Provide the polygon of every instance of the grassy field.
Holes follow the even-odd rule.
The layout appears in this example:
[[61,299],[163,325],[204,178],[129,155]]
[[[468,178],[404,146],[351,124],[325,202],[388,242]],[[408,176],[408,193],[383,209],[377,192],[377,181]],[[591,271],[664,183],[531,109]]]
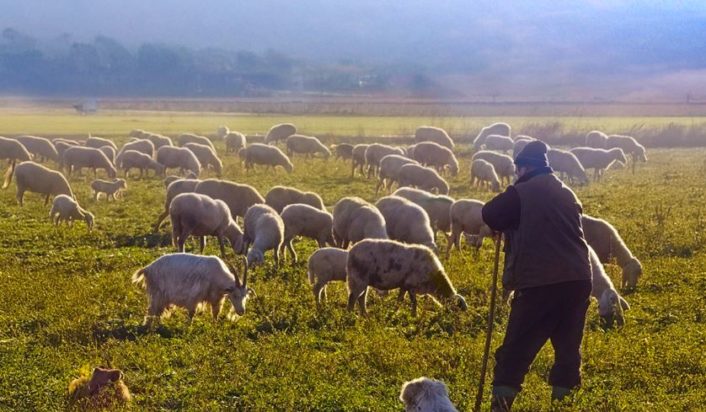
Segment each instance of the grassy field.
[[[393,298],[370,297],[368,320],[345,312],[345,284],[329,285],[329,303],[318,312],[306,276],[305,261],[316,245],[307,239],[294,244],[302,262],[276,270],[271,260],[250,275],[258,296],[249,302],[246,315],[236,321],[211,322],[210,315],[200,313],[189,327],[184,312],[178,309],[155,333],[145,333],[140,326],[146,309],[145,292],[129,282],[132,272],[172,249],[167,228],[155,235],[150,228],[163,206],[164,189],[159,179],[131,180],[124,199],[114,203],[91,201],[89,179],[74,178],[70,181],[82,205],[97,215],[95,231],[88,233],[81,221],[72,228],[50,226],[47,209],[37,195],[27,194],[24,209],[14,201],[14,185],[0,193],[0,297],[0,410],[62,410],[68,407],[66,392],[69,381],[99,364],[123,369],[139,410],[400,410],[399,387],[404,381],[424,375],[446,381],[453,401],[462,411],[471,408],[479,375],[493,249],[488,239],[478,255],[467,249],[442,261],[453,282],[470,306],[467,312],[438,307],[422,297],[419,317],[411,317],[408,302],[398,310]],[[625,296],[632,306],[623,329],[601,330],[595,303],[591,305],[584,344],[584,384],[570,410],[597,411],[700,410],[706,397],[706,313],[705,197],[706,149],[656,149],[649,152],[649,162],[632,175],[627,169],[610,171],[603,182],[576,189],[587,213],[611,220],[646,269],[636,292]],[[421,123],[449,122],[473,130],[490,119],[353,118],[317,117],[122,115],[75,116],[3,113],[0,117],[0,133],[74,134],[87,132],[123,136],[133,127],[165,132],[189,130],[209,132],[222,122],[247,132],[263,132],[274,122],[295,120],[302,130],[345,135],[398,133]],[[351,176],[349,167],[342,162],[294,158],[294,173],[256,171],[245,175],[234,156],[225,159],[225,178],[254,185],[263,193],[277,183],[319,192],[329,206],[345,195],[356,195],[374,201],[374,182]],[[548,410],[549,388],[545,382],[552,360],[551,348],[545,348],[531,369],[524,390],[516,402],[517,410]],[[492,195],[468,187],[469,156],[463,156],[461,174],[450,182],[453,197],[487,200]],[[500,344],[508,311],[503,305],[499,310],[492,348]],[[630,124],[634,119],[595,119],[596,124]],[[616,282],[620,270],[610,264],[608,271]],[[212,242],[206,253],[218,253]]]

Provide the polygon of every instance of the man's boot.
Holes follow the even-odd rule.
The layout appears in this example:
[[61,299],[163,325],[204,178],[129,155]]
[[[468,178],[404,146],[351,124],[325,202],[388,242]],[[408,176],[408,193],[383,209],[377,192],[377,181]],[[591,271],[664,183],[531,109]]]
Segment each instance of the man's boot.
[[493,388],[491,402],[491,412],[507,412],[511,411],[511,407],[518,392],[514,389],[506,386],[495,386]]

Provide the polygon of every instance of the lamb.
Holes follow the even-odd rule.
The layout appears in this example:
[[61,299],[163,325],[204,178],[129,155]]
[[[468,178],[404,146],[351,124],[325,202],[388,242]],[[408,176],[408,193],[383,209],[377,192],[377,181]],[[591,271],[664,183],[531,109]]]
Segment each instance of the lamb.
[[216,136],[220,139],[225,139],[225,138],[230,132],[229,128],[226,126],[219,126],[217,129]]
[[448,233],[450,230],[450,209],[455,200],[447,196],[441,195],[434,195],[425,191],[417,189],[404,187],[397,190],[392,195],[399,196],[411,201],[423,208],[429,217],[432,229],[435,233],[440,230],[448,238]]
[[55,196],[49,215],[55,225],[57,225],[63,220],[67,222],[70,226],[74,220],[83,220],[86,222],[88,230],[91,231],[94,223],[94,215],[79,206],[81,205],[71,197],[63,194]]
[[274,209],[264,204],[257,204],[250,207],[245,214],[244,221],[244,250],[247,251],[247,261],[249,265],[257,265],[264,262],[264,253],[268,250],[273,250],[275,261],[275,266],[279,268],[279,254],[282,247],[284,236],[284,222]]
[[510,184],[515,174],[515,169],[514,160],[510,156],[490,151],[483,150],[476,153],[472,156],[472,161],[478,159],[485,160],[492,164],[501,181],[502,184]]
[[[165,176],[165,166],[155,160],[150,156],[144,153],[133,150],[125,150],[118,155],[116,160],[116,165],[123,170],[126,179],[131,169],[136,168],[140,171],[139,178],[141,179],[147,170],[154,170],[155,175]],[[193,172],[189,172],[195,177],[198,177]]]
[[345,162],[345,160],[352,159],[353,155],[353,151],[354,145],[346,143],[340,143],[342,144],[332,145],[331,148],[334,152],[335,159],[337,160],[341,157]]
[[455,146],[453,141],[445,130],[441,128],[430,126],[421,126],[416,129],[415,134],[415,143],[426,142],[433,142],[438,144],[449,149],[449,150],[453,150],[454,146]]
[[585,137],[585,146],[593,148],[606,149],[608,137],[605,133],[597,130],[594,130],[587,133]]
[[365,164],[365,153],[367,149],[370,145],[368,144],[358,144],[353,147],[352,152],[352,170],[351,177],[354,177],[356,168],[358,168],[361,175],[363,174],[363,168]]
[[8,170],[5,175],[5,179],[2,189],[7,188],[12,180],[12,176],[16,174],[16,183],[17,187],[16,198],[20,206],[23,206],[23,198],[25,190],[45,195],[45,200],[44,205],[47,205],[50,197],[63,194],[70,197],[74,197],[68,182],[62,173],[50,169],[31,161],[27,161],[21,163],[15,167],[14,163]]
[[406,243],[424,245],[437,252],[438,250],[435,240],[434,232],[432,230],[430,220],[425,210],[416,204],[402,197],[394,196],[387,196],[378,200],[375,205],[384,217],[386,225],[386,230],[389,238],[395,240]]
[[233,219],[226,203],[218,199],[213,199],[205,195],[194,193],[182,193],[173,198],[169,207],[169,213],[172,226],[172,242],[179,252],[184,252],[186,239],[191,235],[199,237],[200,245],[200,252],[202,255],[205,245],[205,236],[216,236],[219,243],[221,257],[225,259],[224,238],[228,240],[235,254],[243,254],[243,232]]
[[149,140],[153,143],[156,150],[164,146],[173,146],[172,139],[167,136],[165,136],[153,133],[147,133],[144,137]]
[[457,410],[451,402],[449,398],[447,386],[441,381],[422,377],[404,383],[400,395],[400,399],[405,405],[405,412],[457,412]]
[[504,152],[514,149],[515,141],[511,137],[507,136],[499,135],[495,134],[487,135],[484,145],[485,150],[494,150]]
[[589,258],[591,266],[592,280],[592,290],[591,295],[598,300],[599,314],[603,322],[606,327],[612,327],[613,321],[617,320],[618,326],[624,326],[624,321],[623,310],[628,310],[630,307],[623,297],[617,292],[610,278],[605,271],[603,266],[598,256],[591,246],[589,246]]
[[479,133],[473,141],[473,145],[475,150],[480,150],[481,146],[486,143],[487,136],[492,135],[511,136],[511,127],[506,123],[498,122],[482,128]]
[[108,146],[112,147],[116,152],[118,149],[114,142],[108,139],[103,138],[94,136],[91,136],[90,134],[84,145],[85,146],[91,148],[99,149],[99,148],[104,146]]
[[367,177],[370,178],[373,174],[377,174],[377,170],[379,166],[379,163],[383,157],[391,154],[395,154],[404,156],[404,151],[400,148],[377,143],[373,143],[366,148],[365,153],[365,162],[368,166]]
[[122,190],[127,190],[127,182],[123,179],[114,179],[113,181],[109,181],[97,179],[91,182],[91,187],[94,193],[94,200],[97,201],[101,193],[105,193],[107,200],[111,199],[116,200],[116,195],[121,195]]
[[3,137],[0,136],[0,159],[6,159],[14,163],[18,160],[21,161],[29,161],[33,157],[23,144],[16,140]]
[[317,250],[309,257],[307,266],[308,268],[308,279],[313,288],[314,296],[318,307],[326,298],[326,284],[332,281],[346,281],[346,268],[348,256],[348,251],[333,247],[324,247]]
[[163,179],[163,182],[166,189],[172,182],[179,180],[186,179],[197,179],[196,175],[192,173],[190,173],[185,177],[175,175],[171,175],[167,176]]
[[293,169],[293,165],[289,158],[278,148],[274,146],[269,146],[264,144],[254,143],[245,148],[240,150],[239,153],[240,158],[244,160],[246,170],[252,168],[257,164],[263,165],[274,168],[277,166],[283,167],[288,173],[292,173]]
[[621,288],[626,289],[632,289],[636,288],[639,278],[642,276],[643,270],[641,263],[630,251],[614,227],[606,221],[584,214],[582,217],[582,224],[585,238],[587,242],[594,250],[602,263],[611,263],[613,256],[616,260],[617,265],[622,268],[622,275]]
[[229,209],[233,218],[239,217],[244,217],[248,209],[255,204],[264,204],[265,200],[255,188],[246,184],[240,184],[224,180],[212,179],[206,179],[198,183],[193,191],[200,194],[206,195],[214,199],[219,199],[225,202]]
[[114,163],[115,165],[115,160],[116,154],[114,149],[110,146],[103,146],[99,148],[98,149],[102,152],[103,152],[113,165]]
[[198,176],[201,171],[201,165],[197,157],[189,149],[185,148],[170,146],[161,146],[156,153],[156,161],[165,167],[165,171],[170,168],[179,168],[182,174],[185,171],[190,171]]
[[567,175],[570,182],[573,182],[575,178],[579,184],[588,184],[589,180],[587,176],[584,168],[574,154],[570,152],[558,149],[549,149],[547,155],[550,167],[556,171]]
[[443,146],[433,142],[422,142],[415,145],[413,158],[423,165],[433,167],[439,172],[447,168],[450,172],[452,176],[457,176],[460,164],[451,150]]
[[223,164],[211,146],[195,143],[186,143],[183,147],[191,151],[196,157],[203,168],[212,167],[219,178],[222,174]]
[[393,183],[399,180],[399,172],[402,166],[409,164],[418,164],[418,162],[401,155],[388,155],[383,157],[380,163],[378,175],[378,182],[376,186],[375,193],[377,195],[381,187],[388,191],[392,187]]
[[241,149],[247,147],[247,140],[245,135],[239,132],[230,132],[224,137],[226,148],[226,154],[231,152],[236,153]]
[[406,164],[400,168],[398,176],[398,183],[400,187],[407,186],[413,186],[427,191],[431,191],[435,189],[441,194],[448,195],[449,191],[449,185],[436,171],[430,168],[426,168],[415,164]]
[[123,381],[123,372],[117,369],[109,369],[98,367],[94,369],[90,378],[85,376],[80,377],[71,381],[68,388],[68,392],[72,403],[77,402],[81,410],[104,410],[116,405],[124,405],[132,401],[132,397],[128,388]]
[[292,187],[282,186],[275,186],[266,194],[264,203],[275,209],[278,213],[282,213],[284,208],[289,205],[299,203],[306,204],[323,211],[326,211],[323,201],[319,195],[313,192],[304,192]]
[[163,255],[147,266],[136,271],[132,277],[133,284],[143,283],[146,289],[149,302],[145,325],[151,328],[154,320],[158,321],[162,314],[172,305],[187,308],[190,323],[200,303],[210,303],[213,319],[217,321],[224,297],[228,297],[237,315],[244,315],[248,298],[255,295],[254,291],[248,287],[247,278],[248,267],[245,265],[242,282],[235,273],[237,272],[232,266],[228,267],[224,261],[214,256],[202,256],[183,253]]
[[204,145],[208,146],[215,151],[215,147],[214,147],[212,142],[207,137],[198,135],[191,133],[183,133],[177,137],[177,142],[178,146],[182,147],[189,143],[195,143]]
[[482,159],[476,159],[472,161],[471,168],[471,186],[475,186],[476,184],[480,187],[484,187],[487,183],[495,193],[500,191],[500,181],[495,171],[495,169],[491,163]]
[[104,169],[109,178],[115,178],[117,173],[116,169],[112,163],[102,151],[96,148],[90,147],[73,146],[64,151],[62,163],[66,169],[69,176],[76,170],[80,171],[82,168],[87,167],[93,169],[93,173],[95,178],[97,169]]
[[333,234],[336,245],[346,250],[350,243],[354,243],[367,238],[387,239],[388,237],[384,218],[377,208],[359,197],[344,197],[338,201],[334,207],[333,214]]
[[606,149],[621,148],[625,154],[630,154],[632,161],[632,172],[635,172],[636,163],[639,161],[644,163],[647,162],[646,150],[644,146],[639,143],[632,136],[615,135],[611,135],[607,137],[606,145]]
[[297,132],[296,126],[290,123],[284,123],[280,124],[277,124],[271,127],[265,136],[264,140],[265,144],[270,144],[274,142],[275,144],[280,140],[284,140]]
[[493,232],[483,221],[481,210],[484,204],[483,202],[471,199],[462,199],[455,201],[450,210],[451,230],[451,240],[447,243],[446,257],[448,260],[452,246],[455,246],[456,250],[460,250],[460,239],[461,233],[469,235],[466,240],[471,242],[477,251],[482,245],[484,237],[492,236]]
[[526,145],[535,139],[531,138],[527,136],[526,138],[524,137],[520,138],[518,135],[518,139],[515,140],[513,147],[513,154],[511,158],[516,159],[520,152],[524,149]]
[[307,136],[295,134],[286,138],[285,142],[288,156],[292,156],[296,153],[301,153],[308,157],[311,155],[318,153],[322,154],[325,159],[331,156],[330,150],[320,142],[318,138],[311,136]]
[[58,163],[59,159],[59,155],[55,147],[50,140],[42,137],[23,135],[15,138],[18,141],[27,149],[27,151],[33,155],[36,161],[52,160]]
[[349,252],[347,263],[348,302],[347,309],[352,312],[357,301],[362,315],[366,316],[366,294],[369,286],[382,290],[400,289],[399,302],[403,299],[405,292],[410,295],[412,314],[416,315],[417,303],[416,294],[427,294],[438,300],[446,301],[455,300],[462,310],[467,310],[467,305],[465,299],[457,293],[445,272],[441,263],[432,250],[425,246],[419,245],[407,245],[393,240],[379,239],[365,239],[353,246]]
[[154,232],[159,231],[162,223],[169,214],[169,209],[172,201],[178,194],[185,193],[194,192],[196,187],[201,181],[197,179],[179,179],[169,184],[167,188],[164,208],[162,212],[159,216],[154,226]]
[[623,151],[619,148],[614,148],[609,150],[592,148],[590,147],[578,147],[570,150],[578,159],[584,168],[585,169],[594,169],[594,180],[596,181],[600,180],[605,170],[611,166],[616,161],[623,164],[627,164],[627,160]]
[[316,240],[319,247],[325,247],[327,244],[335,246],[332,233],[333,218],[331,214],[306,204],[290,204],[283,209],[281,213],[281,217],[284,224],[284,239],[280,252],[284,258],[284,248],[286,247],[293,259],[293,263],[297,263],[297,255],[293,248],[292,243],[293,238],[297,236],[303,236]]
[[129,150],[133,150],[148,155],[151,159],[154,155],[155,151],[155,146],[150,140],[146,139],[138,139],[125,143],[122,147],[118,153],[117,158],[119,158],[122,153]]

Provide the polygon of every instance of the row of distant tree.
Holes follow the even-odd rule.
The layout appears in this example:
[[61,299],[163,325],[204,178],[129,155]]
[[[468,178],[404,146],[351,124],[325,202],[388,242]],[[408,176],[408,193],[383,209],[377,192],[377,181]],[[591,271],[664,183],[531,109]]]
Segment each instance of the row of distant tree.
[[[320,64],[299,61],[272,49],[259,54],[249,51],[230,51],[218,49],[192,49],[180,46],[147,43],[134,50],[109,37],[98,36],[91,42],[74,42],[68,34],[55,39],[40,41],[15,29],[6,28],[0,38],[0,94],[60,95],[147,96],[261,96],[282,90],[328,92],[373,92],[382,91],[394,85],[399,75],[384,68],[364,67],[347,61],[334,64]],[[414,92],[423,93],[434,85],[423,73],[407,73],[409,88]]]

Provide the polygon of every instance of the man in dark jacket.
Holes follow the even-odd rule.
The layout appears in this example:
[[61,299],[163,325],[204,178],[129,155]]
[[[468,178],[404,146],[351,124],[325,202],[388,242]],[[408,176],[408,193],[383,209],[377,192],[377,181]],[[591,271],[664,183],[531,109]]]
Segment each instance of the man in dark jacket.
[[549,377],[553,399],[560,399],[569,394],[570,390],[580,385],[580,348],[591,289],[591,276],[588,252],[581,225],[582,206],[576,195],[555,176],[547,161],[547,145],[540,141],[532,141],[520,152],[515,161],[518,180],[504,192],[487,203],[482,210],[483,221],[494,230],[505,234],[505,267],[503,275],[503,287],[514,292],[505,338],[495,355],[496,363],[494,373],[492,411],[509,411],[533,360],[546,341],[550,340],[555,352],[555,361]]

